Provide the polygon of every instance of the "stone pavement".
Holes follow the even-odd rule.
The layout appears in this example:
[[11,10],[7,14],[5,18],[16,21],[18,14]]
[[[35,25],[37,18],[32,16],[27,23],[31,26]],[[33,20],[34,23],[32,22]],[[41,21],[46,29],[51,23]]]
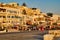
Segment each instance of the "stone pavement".
[[39,31],[31,31],[29,32],[16,32],[12,33],[14,32],[10,33],[4,33],[6,34],[2,33],[4,34],[0,34],[0,40],[43,40],[43,37],[44,33]]

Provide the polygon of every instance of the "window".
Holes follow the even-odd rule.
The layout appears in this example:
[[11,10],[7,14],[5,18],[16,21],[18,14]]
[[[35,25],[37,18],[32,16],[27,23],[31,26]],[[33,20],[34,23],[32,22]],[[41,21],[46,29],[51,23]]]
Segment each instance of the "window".
[[27,20],[26,23],[26,25],[31,25],[33,23],[29,20]]
[[18,13],[15,11],[13,11],[13,13]]
[[2,17],[1,15],[0,18]]
[[37,15],[36,13],[35,15]]
[[9,10],[6,11],[12,13],[17,13],[17,11]]
[[9,22],[10,24],[10,21]]
[[14,17],[16,18],[20,18],[22,17],[16,16]]
[[11,17],[14,18],[14,16]]
[[6,16],[3,16],[3,18],[6,18]]
[[3,23],[6,23],[4,20]]
[[3,11],[1,12],[6,12],[6,9],[4,9],[0,8],[0,12]]
[[26,10],[23,10],[22,14],[26,14]]
[[58,17],[58,20],[60,20],[60,17]]
[[10,16],[6,16],[9,18],[10,18]]
[[4,20],[3,23],[5,23]]
[[11,22],[14,23],[14,21]]

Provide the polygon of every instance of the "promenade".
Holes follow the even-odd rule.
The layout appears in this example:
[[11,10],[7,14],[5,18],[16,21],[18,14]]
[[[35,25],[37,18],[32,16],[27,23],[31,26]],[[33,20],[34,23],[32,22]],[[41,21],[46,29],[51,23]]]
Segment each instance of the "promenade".
[[23,32],[12,32],[4,33],[0,33],[0,40],[43,40],[43,35],[47,33],[47,31],[42,32],[38,31],[32,31],[28,32],[30,31],[27,31]]

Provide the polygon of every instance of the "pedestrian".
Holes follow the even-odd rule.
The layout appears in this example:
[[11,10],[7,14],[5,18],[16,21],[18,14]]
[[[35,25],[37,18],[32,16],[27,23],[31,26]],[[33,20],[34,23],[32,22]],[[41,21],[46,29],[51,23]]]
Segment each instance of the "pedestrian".
[[40,28],[41,33],[42,32],[44,31],[44,27],[42,25]]

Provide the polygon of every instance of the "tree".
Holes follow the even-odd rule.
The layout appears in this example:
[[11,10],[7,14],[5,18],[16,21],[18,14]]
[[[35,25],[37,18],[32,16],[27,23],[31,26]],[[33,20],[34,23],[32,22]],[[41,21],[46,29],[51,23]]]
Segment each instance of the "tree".
[[19,6],[19,3],[16,4]]
[[52,17],[53,15],[53,13],[47,13],[47,17],[48,16]]
[[22,6],[27,6],[26,3],[23,3]]

